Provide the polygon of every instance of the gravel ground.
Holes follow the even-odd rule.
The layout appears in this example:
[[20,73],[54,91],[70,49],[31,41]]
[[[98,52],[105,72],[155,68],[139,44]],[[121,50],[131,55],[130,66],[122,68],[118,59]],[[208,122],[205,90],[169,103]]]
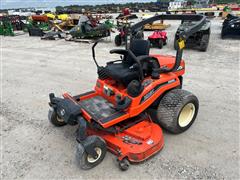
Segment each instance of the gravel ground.
[[[87,171],[80,170],[75,159],[76,142],[75,137],[75,127],[67,126],[60,128],[53,127],[48,121],[47,117],[48,107],[48,94],[53,91],[58,95],[68,91],[73,95],[87,91],[93,88],[96,80],[96,69],[91,57],[91,45],[81,43],[67,42],[63,40],[55,41],[43,41],[36,37],[29,37],[25,35],[13,37],[1,37],[2,87],[2,98],[0,115],[1,119],[1,137],[2,142],[1,151],[3,155],[1,160],[2,174],[2,179],[53,179],[57,178],[68,179],[157,179],[165,178],[178,179],[239,179],[239,84],[240,41],[232,39],[220,40],[221,20],[214,19],[212,23],[211,37],[208,52],[200,52],[196,50],[185,50],[184,57],[186,64],[186,73],[184,77],[184,89],[191,91],[199,98],[200,104],[199,114],[193,126],[183,134],[173,135],[164,132],[165,146],[162,151],[145,162],[131,166],[127,172],[121,172],[117,166],[115,156],[108,153],[102,163],[94,169]],[[98,61],[102,64],[115,58],[109,54],[109,50],[115,48],[112,41],[114,36],[112,34],[112,39],[108,38],[105,42],[98,45],[97,54]],[[172,21],[172,25],[168,30],[168,44],[162,50],[151,48],[152,53],[170,54],[174,55],[173,46],[173,36],[179,22]]]

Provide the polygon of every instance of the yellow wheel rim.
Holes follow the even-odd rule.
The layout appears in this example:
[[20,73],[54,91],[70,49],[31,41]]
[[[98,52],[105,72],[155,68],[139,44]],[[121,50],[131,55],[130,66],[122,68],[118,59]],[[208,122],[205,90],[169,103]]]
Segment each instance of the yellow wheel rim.
[[178,119],[178,123],[180,127],[186,127],[192,120],[194,116],[195,112],[195,105],[193,103],[189,103],[185,105],[181,111]]
[[96,147],[95,150],[97,154],[97,158],[93,158],[91,155],[87,155],[87,161],[90,163],[94,163],[95,162],[101,157],[102,151],[99,147]]
[[61,118],[57,116],[57,121],[59,122],[63,122],[65,121]]

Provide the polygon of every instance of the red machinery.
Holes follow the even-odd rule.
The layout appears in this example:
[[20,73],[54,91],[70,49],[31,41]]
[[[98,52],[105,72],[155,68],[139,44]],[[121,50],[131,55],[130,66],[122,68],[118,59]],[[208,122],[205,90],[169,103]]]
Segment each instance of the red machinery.
[[164,45],[168,44],[167,43],[167,33],[166,31],[162,31],[156,30],[158,31],[154,31],[152,35],[148,36],[148,39],[152,45],[160,48],[160,50],[163,46]]
[[48,17],[45,15],[32,15],[31,17],[33,21],[44,22],[48,22]]

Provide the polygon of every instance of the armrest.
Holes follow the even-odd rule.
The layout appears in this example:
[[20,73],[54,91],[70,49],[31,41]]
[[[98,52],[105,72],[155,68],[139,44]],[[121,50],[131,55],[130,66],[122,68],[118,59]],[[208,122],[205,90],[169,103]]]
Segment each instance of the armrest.
[[144,61],[148,59],[154,58],[154,57],[147,55],[141,55],[143,56],[138,56],[137,58],[139,61],[140,62]]
[[139,67],[138,66],[140,75],[140,80],[143,80],[144,78],[142,66],[140,60],[135,56],[131,50],[128,50],[128,55],[136,62]]
[[157,68],[153,68],[153,72],[160,73],[164,73],[169,71],[169,68],[165,66],[163,67]]
[[110,50],[110,54],[114,54],[127,55],[128,51],[124,49],[112,49],[114,50]]
[[113,61],[107,62],[107,65],[112,64],[116,62],[122,62],[122,60],[117,60]]
[[[152,69],[153,67],[153,72],[156,73],[163,73],[168,71],[169,70],[168,67],[164,66],[165,67],[154,67],[153,65]],[[151,59],[156,59],[156,58],[151,56],[145,55],[141,56],[138,56],[137,58],[141,63],[146,60]]]

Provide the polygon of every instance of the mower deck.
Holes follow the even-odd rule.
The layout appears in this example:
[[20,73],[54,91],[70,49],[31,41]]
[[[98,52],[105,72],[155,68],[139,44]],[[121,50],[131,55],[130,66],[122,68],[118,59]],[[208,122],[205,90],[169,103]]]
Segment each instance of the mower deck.
[[72,97],[64,95],[73,100],[79,104],[82,110],[91,116],[91,119],[103,125],[108,122],[113,121],[118,118],[125,118],[125,120],[115,125],[114,132],[105,131],[94,128],[88,128],[87,131],[88,136],[96,135],[104,139],[107,145],[108,150],[117,156],[118,160],[121,161],[126,158],[131,162],[140,162],[146,159],[160,151],[162,149],[164,142],[162,130],[157,124],[152,121],[148,114],[142,113],[135,117],[129,118],[123,117],[128,114],[123,111],[118,111],[114,109],[114,105],[101,96],[97,95],[93,90],[84,94]]
[[[119,123],[115,126],[115,133],[110,133],[106,131],[100,131],[97,129],[92,128],[88,128],[87,131],[88,135],[97,135],[103,138],[107,144],[108,150],[117,156],[119,161],[120,161],[127,157],[130,162],[140,162],[148,158],[158,152],[162,149],[164,143],[162,131],[160,127],[152,121],[148,115],[143,113],[135,117],[126,119],[126,120]],[[73,97],[74,101],[80,105],[82,110],[87,112],[91,117],[92,119],[100,124],[103,124],[109,122],[125,115],[127,115],[127,113],[123,111],[118,111],[114,109],[114,105],[101,96],[95,94],[94,91],[92,91],[85,94],[76,96]]]
[[164,141],[162,131],[160,127],[156,124],[152,122],[150,118],[145,114],[141,114],[135,118],[128,121],[124,121],[124,123],[121,123],[117,126],[120,133],[114,134],[107,133],[103,131],[99,131],[92,129],[88,129],[88,135],[97,135],[103,138],[107,145],[108,150],[117,156],[118,160],[120,161],[127,157],[130,162],[140,162],[146,159],[160,151],[163,147]]

